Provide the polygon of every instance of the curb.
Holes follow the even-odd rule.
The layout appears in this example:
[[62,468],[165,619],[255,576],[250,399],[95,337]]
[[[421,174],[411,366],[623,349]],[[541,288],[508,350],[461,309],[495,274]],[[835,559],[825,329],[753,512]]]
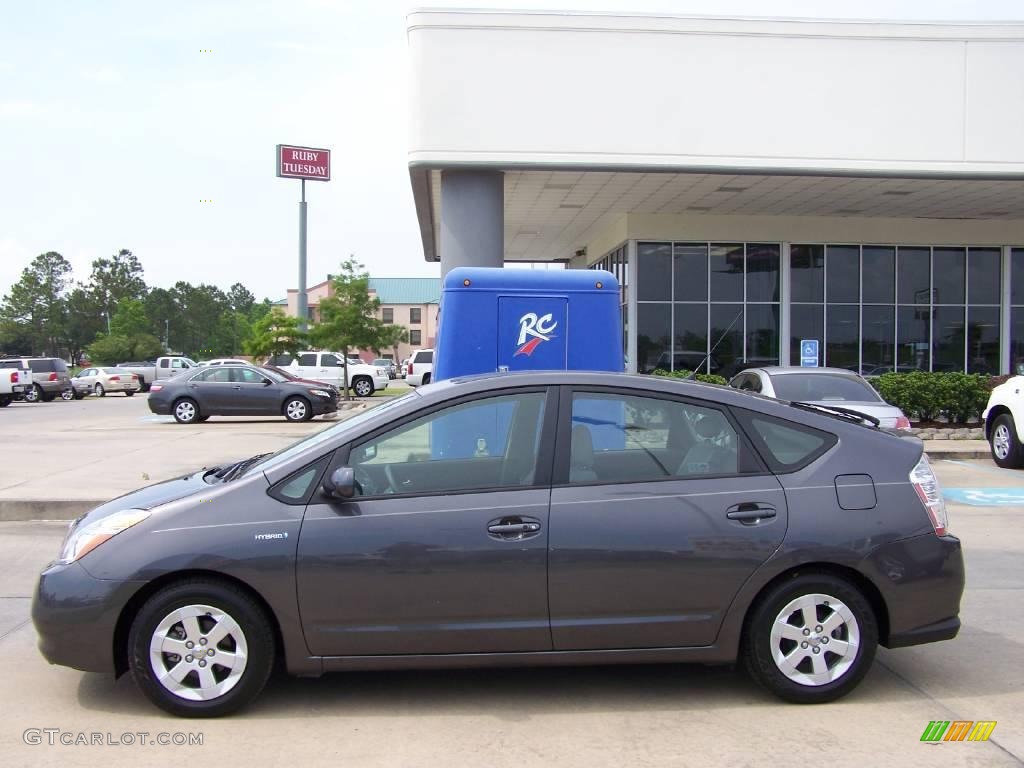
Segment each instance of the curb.
[[110,499],[0,499],[0,522],[56,520],[73,520],[91,509],[104,503]]

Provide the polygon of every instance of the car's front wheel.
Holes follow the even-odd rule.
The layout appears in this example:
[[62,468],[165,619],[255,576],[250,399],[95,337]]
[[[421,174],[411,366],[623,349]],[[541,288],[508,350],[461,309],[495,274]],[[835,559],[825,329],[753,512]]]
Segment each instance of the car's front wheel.
[[65,401],[70,401],[75,398],[75,394],[73,389],[66,389],[61,392],[61,399]]
[[136,393],[132,390],[127,390],[125,391],[124,392],[125,396],[130,397],[131,397]]
[[1017,434],[1013,418],[1008,412],[998,416],[992,426],[989,439],[991,452],[994,462],[1000,467],[1013,469],[1021,467],[1024,462],[1024,456],[1022,456],[1022,446]]
[[292,422],[298,422],[307,421],[312,418],[312,409],[309,403],[304,398],[298,397],[291,397],[283,404],[283,412],[286,419]]
[[365,397],[371,396],[374,392],[374,386],[372,381],[368,378],[360,376],[355,379],[352,385],[356,396]]
[[188,398],[182,398],[175,402],[173,409],[173,414],[176,421],[183,424],[189,424],[198,421],[199,417],[199,410],[197,404],[192,400]]
[[101,383],[97,383],[94,387],[94,392],[96,396],[101,397],[105,397],[105,390]]
[[156,593],[142,607],[132,623],[128,641],[129,665],[136,684],[155,705],[175,715],[189,717],[213,717],[228,714],[251,702],[263,689],[272,670],[275,652],[274,637],[269,618],[264,610],[250,594],[232,584],[202,579],[190,579],[173,584]]
[[847,580],[828,573],[807,573],[793,576],[777,584],[761,597],[748,617],[742,647],[745,666],[754,679],[781,699],[796,703],[822,703],[835,700],[849,693],[862,679],[871,665],[877,648],[878,626],[872,607],[862,593]]

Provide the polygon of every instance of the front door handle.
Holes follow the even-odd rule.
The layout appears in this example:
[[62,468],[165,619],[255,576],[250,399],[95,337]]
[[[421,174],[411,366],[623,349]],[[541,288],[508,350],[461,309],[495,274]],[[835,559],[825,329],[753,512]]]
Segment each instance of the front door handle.
[[521,518],[503,518],[489,523],[487,529],[489,534],[496,538],[507,540],[518,540],[538,533],[541,528],[540,522],[535,520],[525,520]]
[[757,503],[748,502],[735,505],[728,509],[726,515],[728,519],[735,520],[747,525],[753,525],[758,523],[762,520],[776,517],[777,513],[775,508],[771,506]]

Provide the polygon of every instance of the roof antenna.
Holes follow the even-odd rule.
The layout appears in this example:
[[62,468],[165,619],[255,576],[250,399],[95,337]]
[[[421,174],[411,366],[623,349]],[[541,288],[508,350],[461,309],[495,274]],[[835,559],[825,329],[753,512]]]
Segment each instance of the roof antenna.
[[741,307],[736,316],[725,331],[721,335],[701,362],[691,373],[686,379],[691,381],[696,380],[697,374],[702,366],[704,366],[714,352],[729,333],[733,327],[743,314],[744,308]]

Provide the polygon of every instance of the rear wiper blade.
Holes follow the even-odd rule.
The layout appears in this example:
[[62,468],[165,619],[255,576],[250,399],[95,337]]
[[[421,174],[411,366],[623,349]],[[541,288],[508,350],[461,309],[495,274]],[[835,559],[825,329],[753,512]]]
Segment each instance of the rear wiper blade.
[[218,473],[218,477],[222,477],[222,482],[228,482],[262,459],[270,455],[270,453],[262,453],[239,462],[231,466],[222,474]]
[[809,410],[823,412],[827,414],[832,414],[838,417],[857,423],[866,422],[871,424],[876,427],[879,427],[881,423],[879,419],[873,416],[855,410],[837,406],[828,406],[812,403],[796,401],[791,401],[790,405],[794,407]]

